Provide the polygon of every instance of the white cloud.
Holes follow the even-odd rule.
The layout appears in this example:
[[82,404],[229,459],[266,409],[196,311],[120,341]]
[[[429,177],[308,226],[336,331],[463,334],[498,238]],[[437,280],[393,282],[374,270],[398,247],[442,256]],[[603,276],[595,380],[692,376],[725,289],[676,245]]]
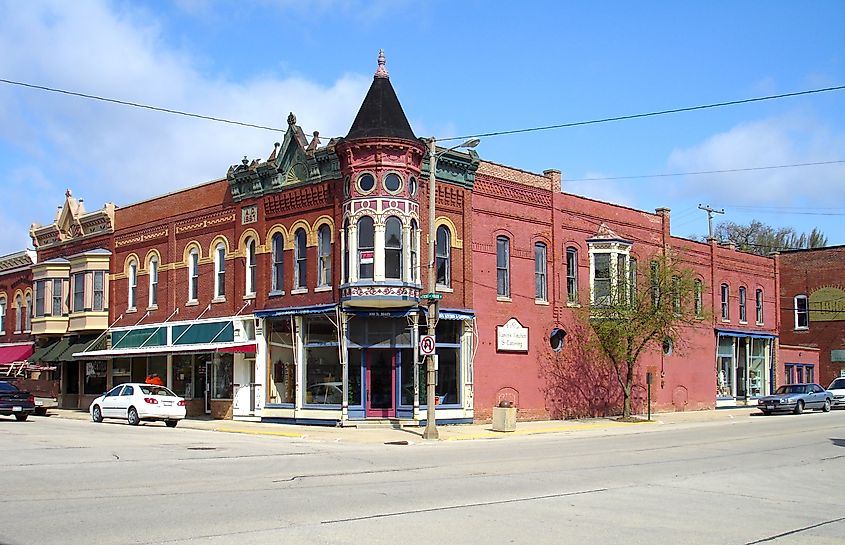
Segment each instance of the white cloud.
[[[269,75],[236,81],[209,78],[200,72],[190,54],[168,46],[155,20],[148,13],[127,9],[119,11],[109,3],[94,0],[73,2],[1,3],[5,17],[0,22],[0,50],[15,53],[0,56],[0,74],[10,79],[285,129],[287,113],[293,110],[306,133],[318,129],[323,136],[345,135],[370,82],[370,75],[347,75],[326,86],[300,78],[279,79]],[[224,176],[229,165],[237,163],[242,156],[266,157],[282,133],[233,126],[39,91],[0,87],[0,166],[8,180],[14,170],[20,183],[39,183],[38,201],[10,214],[21,214],[13,220],[22,225],[50,222],[67,186],[78,196],[83,197],[89,210],[97,209],[108,201],[124,204]],[[27,169],[19,170],[19,156],[25,157]],[[25,231],[19,239],[29,243]]]
[[[671,172],[692,172],[842,160],[845,147],[845,134],[831,130],[821,121],[810,115],[796,113],[788,115],[739,124],[724,132],[712,136],[694,147],[674,150],[669,157],[667,170]],[[677,185],[679,192],[712,199],[725,205],[789,204],[820,205],[845,197],[845,186],[842,182],[845,166],[835,164],[805,167],[773,169],[684,177]]]

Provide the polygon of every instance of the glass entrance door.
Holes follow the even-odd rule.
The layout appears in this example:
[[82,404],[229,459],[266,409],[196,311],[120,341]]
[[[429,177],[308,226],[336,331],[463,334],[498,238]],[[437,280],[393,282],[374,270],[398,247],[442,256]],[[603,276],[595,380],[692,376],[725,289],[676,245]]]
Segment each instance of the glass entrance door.
[[396,396],[395,365],[396,359],[394,350],[372,349],[367,351],[366,387],[366,417],[395,418],[395,400]]

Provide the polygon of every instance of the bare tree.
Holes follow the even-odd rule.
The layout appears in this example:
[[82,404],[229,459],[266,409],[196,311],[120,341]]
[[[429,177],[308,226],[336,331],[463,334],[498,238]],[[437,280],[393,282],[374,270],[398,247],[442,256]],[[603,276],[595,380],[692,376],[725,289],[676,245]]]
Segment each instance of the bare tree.
[[[742,251],[762,255],[767,255],[772,252],[791,249],[804,249],[826,247],[828,238],[817,228],[813,228],[810,233],[798,233],[794,228],[788,227],[776,228],[753,219],[749,224],[745,225],[729,221],[719,222],[714,229],[714,235],[718,240],[732,242]],[[706,236],[694,236],[696,240],[706,240]]]

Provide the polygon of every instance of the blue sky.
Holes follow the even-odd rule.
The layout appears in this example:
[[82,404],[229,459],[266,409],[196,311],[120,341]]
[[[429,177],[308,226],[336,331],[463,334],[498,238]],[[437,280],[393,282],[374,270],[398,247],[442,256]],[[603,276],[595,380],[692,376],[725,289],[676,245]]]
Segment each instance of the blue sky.
[[[445,137],[578,121],[769,95],[845,84],[845,1],[776,2],[538,2],[359,0],[229,0],[0,2],[5,17],[0,23],[0,79],[15,80],[282,128],[291,110],[304,130],[328,136],[345,135],[373,77],[378,49],[384,47],[391,79],[416,135]],[[564,172],[563,190],[647,210],[671,207],[674,235],[705,234],[706,214],[696,208],[700,202],[728,211],[720,218],[745,223],[752,219],[805,231],[818,225],[833,244],[845,244],[845,164],[698,176],[580,181],[593,178],[730,169],[845,159],[845,90],[795,98],[629,121],[483,139],[477,150],[484,159],[532,171],[556,168]],[[266,157],[281,134],[123,107],[0,84],[0,171],[4,196],[0,211],[0,255],[30,247],[29,224],[51,222],[67,187],[93,211],[109,201],[120,206],[220,177],[244,156]]]

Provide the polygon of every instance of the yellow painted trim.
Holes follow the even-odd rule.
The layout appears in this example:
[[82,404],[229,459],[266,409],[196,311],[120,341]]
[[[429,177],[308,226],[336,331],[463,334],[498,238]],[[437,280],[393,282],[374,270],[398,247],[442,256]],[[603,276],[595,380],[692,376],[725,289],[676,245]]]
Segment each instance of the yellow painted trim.
[[289,237],[288,238],[285,247],[286,250],[293,250],[295,245],[295,236],[297,231],[301,228],[305,230],[306,236],[306,247],[316,245],[316,238],[313,234],[311,227],[306,220],[299,219],[293,223],[288,232]]
[[451,247],[458,249],[463,249],[463,240],[457,237],[457,229],[453,221],[449,218],[444,216],[436,217],[435,224],[435,236],[438,227],[442,225],[446,226],[450,231],[451,237]]

